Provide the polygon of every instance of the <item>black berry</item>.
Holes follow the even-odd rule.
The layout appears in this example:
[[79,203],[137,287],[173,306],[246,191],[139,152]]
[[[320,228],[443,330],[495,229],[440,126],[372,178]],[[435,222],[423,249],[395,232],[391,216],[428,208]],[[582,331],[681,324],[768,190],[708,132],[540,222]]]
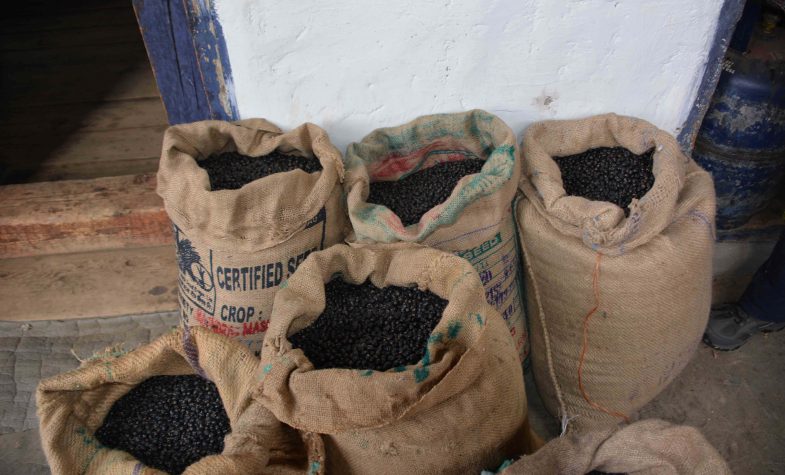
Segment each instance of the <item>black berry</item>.
[[624,147],[601,147],[591,149],[579,154],[554,158],[560,169],[565,190],[568,195],[579,196],[595,201],[604,201],[613,203],[622,208],[627,216],[629,215],[628,207],[633,198],[640,199],[654,185],[654,176],[652,172],[654,148],[649,150],[638,156]]
[[478,173],[484,164],[484,160],[476,159],[467,159],[458,161],[443,162],[409,175],[396,181],[379,181],[370,183],[370,191],[367,202],[386,206],[400,218],[404,226],[417,223],[425,213],[435,206],[446,201],[461,178],[470,174]]
[[251,157],[235,152],[227,152],[216,155],[211,155],[206,159],[197,161],[200,167],[206,170],[209,177],[212,191],[228,189],[232,190],[241,188],[245,184],[272,174],[294,170],[301,169],[308,173],[316,172],[323,170],[318,158],[289,155],[275,151],[267,155],[259,157]]
[[121,450],[129,453],[146,465],[173,474],[180,474],[189,466],[205,456],[223,452],[225,434],[230,432],[229,420],[216,387],[213,383],[195,375],[155,376],[142,382],[114,403],[95,435],[98,441],[109,448]]
[[350,284],[337,277],[325,285],[326,303],[324,311],[312,324],[289,337],[294,348],[300,348],[317,369],[335,368],[385,370],[417,363],[424,355],[428,338],[441,317],[448,302],[429,291],[422,291],[416,288],[393,286],[378,288],[368,281],[362,284]]

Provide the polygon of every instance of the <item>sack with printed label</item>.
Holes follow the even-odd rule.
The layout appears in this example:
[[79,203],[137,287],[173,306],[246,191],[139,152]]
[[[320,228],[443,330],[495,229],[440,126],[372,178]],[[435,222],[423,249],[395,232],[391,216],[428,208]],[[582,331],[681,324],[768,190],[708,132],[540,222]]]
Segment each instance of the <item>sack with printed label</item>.
[[[343,166],[340,153],[330,142],[326,132],[311,123],[285,133],[265,120],[254,119],[236,122],[206,121],[170,127],[165,134],[158,178],[157,190],[173,223],[179,268],[179,296],[183,325],[202,326],[243,342],[258,355],[269,320],[274,296],[280,283],[290,275],[309,253],[342,241],[348,223],[342,193]],[[264,156],[276,150],[285,154],[319,158],[321,172],[309,173],[299,169],[270,175],[253,181],[238,189],[212,191],[207,173],[196,163],[214,154],[233,151],[263,160]]]
[[[526,132],[523,140],[524,174],[521,185],[525,197],[517,208],[521,245],[524,253],[526,290],[531,329],[533,374],[547,410],[579,427],[613,424],[627,419],[664,389],[684,368],[701,340],[710,310],[711,296],[715,198],[711,176],[682,153],[675,138],[644,120],[610,114],[584,119],[535,123]],[[559,168],[553,158],[581,153],[591,148],[622,146],[639,155],[653,148],[653,187],[639,200],[633,198],[628,218],[616,204],[566,195]]]
[[571,433],[552,440],[532,455],[525,456],[497,472],[501,475],[583,475],[596,470],[605,473],[621,473],[635,475],[731,475],[726,463],[716,450],[696,428],[687,426],[678,426],[658,419],[650,419],[637,422],[618,429],[612,428],[591,431],[587,433]]
[[[354,232],[353,241],[389,243],[400,241],[418,243],[456,254],[470,261],[477,270],[484,285],[487,300],[497,309],[506,322],[522,362],[528,354],[527,333],[521,289],[520,260],[512,209],[520,174],[520,159],[514,134],[504,122],[485,111],[474,110],[464,113],[423,116],[402,126],[379,129],[366,136],[361,142],[349,145],[345,158],[346,170],[345,188],[348,202],[348,210]],[[457,184],[447,200],[426,212],[417,223],[404,227],[399,216],[385,206],[367,202],[370,182],[398,180],[440,163],[478,158],[485,162],[480,172],[463,177]]]
[[[486,466],[496,466],[512,454],[527,452],[530,435],[522,373],[514,343],[499,313],[485,301],[483,287],[473,267],[465,260],[451,254],[417,245],[400,243],[395,245],[337,246],[310,255],[276,296],[271,325],[265,339],[260,366],[260,382],[255,395],[280,421],[301,431],[323,434],[328,474],[472,473]],[[449,301],[429,339],[422,358],[418,363],[385,371],[342,369],[316,369],[301,349],[294,349],[288,337],[316,321],[325,307],[325,283],[337,276],[356,285],[369,279],[375,286],[417,286]]]
[[207,456],[188,466],[184,473],[188,475],[232,475],[286,473],[303,473],[310,468],[316,469],[313,473],[323,473],[324,451],[321,438],[313,434],[300,433],[276,420],[271,413],[250,397],[258,361],[245,346],[202,328],[185,328],[168,333],[145,345],[127,353],[110,352],[87,360],[80,368],[40,381],[36,398],[42,445],[53,475],[85,474],[90,475],[165,475],[162,471],[146,466],[127,452],[104,447],[94,435],[115,402],[143,381],[153,376],[197,374],[215,383],[229,419],[231,431],[224,439],[224,451],[220,454]]

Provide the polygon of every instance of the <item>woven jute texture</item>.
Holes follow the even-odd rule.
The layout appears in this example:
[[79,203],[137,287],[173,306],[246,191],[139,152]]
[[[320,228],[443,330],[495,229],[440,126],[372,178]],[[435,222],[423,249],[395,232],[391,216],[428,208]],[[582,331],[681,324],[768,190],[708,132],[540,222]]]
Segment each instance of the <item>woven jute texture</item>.
[[619,429],[609,428],[580,434],[574,433],[552,440],[534,454],[522,458],[500,472],[501,475],[583,475],[594,470],[610,473],[622,473],[634,475],[730,475],[730,470],[720,455],[696,428],[685,426],[678,426],[661,420],[651,419],[637,422]]
[[265,473],[302,473],[310,467],[316,467],[315,472],[322,472],[324,464],[324,450],[321,438],[299,432],[281,423],[268,411],[250,397],[258,361],[248,349],[238,343],[199,327],[187,330],[179,329],[162,336],[150,343],[127,353],[109,352],[84,362],[80,368],[41,381],[37,390],[37,409],[43,448],[54,475],[92,474],[99,475],[150,475],[164,472],[145,466],[126,452],[111,449],[100,444],[93,435],[115,402],[138,384],[152,376],[198,374],[215,383],[230,421],[231,433],[226,436],[224,453],[203,458],[186,469],[185,474],[198,475]]
[[[520,157],[514,134],[504,122],[486,111],[475,110],[464,113],[424,116],[400,126],[375,130],[360,142],[351,144],[346,152],[346,180],[344,184],[354,233],[350,241],[388,243],[401,241],[419,243],[465,257],[475,266],[485,287],[487,300],[497,309],[507,323],[522,361],[528,354],[528,343],[521,291],[520,260],[512,209],[520,174]],[[405,227],[394,212],[385,206],[367,202],[370,183],[378,181],[395,181],[439,163],[479,158],[485,162],[480,172],[465,177],[458,182],[448,199],[425,213],[418,223]]]
[[[519,233],[525,261],[527,302],[531,326],[532,358],[535,381],[549,412],[571,422],[574,428],[616,423],[627,418],[654,397],[684,368],[699,342],[710,311],[715,200],[711,176],[682,153],[673,137],[642,120],[610,114],[580,120],[540,122],[529,127],[523,139],[524,173],[520,186],[526,197],[517,206]],[[653,168],[655,183],[648,193],[631,204],[628,219],[617,205],[566,195],[554,156],[567,156],[592,148],[622,146],[639,155],[654,147]]]
[[[327,455],[327,472],[344,474],[459,473],[478,473],[483,467],[496,466],[512,454],[526,450],[531,439],[521,367],[513,342],[498,312],[484,300],[482,284],[470,263],[454,255],[415,244],[400,243],[389,245],[338,245],[310,255],[276,297],[273,320],[264,342],[259,374],[261,381],[255,396],[284,423],[304,431],[322,434]],[[315,369],[301,349],[293,349],[287,337],[314,322],[325,307],[324,284],[337,276],[353,284],[369,280],[376,286],[418,286],[450,301],[429,339],[422,359],[416,364],[383,372],[348,369]]]
[[[179,267],[179,289],[183,324],[193,326],[203,326],[243,342],[258,354],[269,319],[275,293],[280,283],[290,275],[309,253],[342,241],[348,224],[342,192],[343,167],[341,154],[330,142],[326,132],[312,124],[305,124],[286,133],[261,118],[236,122],[206,121],[170,127],[165,133],[159,170],[157,190],[173,223]],[[213,154],[234,151],[263,160],[264,156],[276,150],[288,154],[319,158],[323,171],[311,174],[298,170],[273,174],[247,184],[240,189],[211,191],[208,174],[196,163]]]

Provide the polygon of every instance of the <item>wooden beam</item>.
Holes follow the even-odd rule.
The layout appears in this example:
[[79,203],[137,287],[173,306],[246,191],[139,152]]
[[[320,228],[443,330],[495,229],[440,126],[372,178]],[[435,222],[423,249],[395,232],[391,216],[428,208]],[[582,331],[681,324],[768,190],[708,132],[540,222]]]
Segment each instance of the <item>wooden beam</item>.
[[170,124],[176,124],[210,119],[235,120],[239,118],[231,84],[231,69],[220,23],[217,18],[211,0],[133,0],[134,9]]
[[44,140],[37,140],[23,136],[0,137],[0,158],[6,169],[5,183],[24,183],[33,180],[53,180],[90,178],[156,171],[162,138],[166,125],[157,126],[96,131],[75,131],[67,135],[53,133]]
[[0,300],[3,304],[0,320],[22,321],[29,320],[49,320],[115,316],[177,310],[177,269],[174,245],[165,246],[19,258],[13,259],[0,259]]
[[155,175],[144,174],[86,180],[76,180],[0,186],[0,201],[3,205],[0,209],[0,258],[92,251],[106,249],[161,245],[172,242],[171,226],[161,200],[155,192]]
[[71,104],[49,105],[29,105],[23,108],[8,108],[0,119],[0,142],[11,136],[33,138],[40,135],[43,129],[49,134],[68,135],[74,132],[93,132],[167,125],[165,114],[159,97],[146,98],[114,101],[97,101]]
[[29,106],[44,106],[48,105],[82,103],[89,101],[107,101],[158,97],[158,92],[149,64],[145,61],[138,63],[110,63],[101,65],[101,76],[85,74],[85,68],[78,66],[65,66],[58,68],[57,73],[32,71],[20,74],[4,69],[0,73],[7,102],[3,107],[20,109]]
[[115,26],[98,25],[75,29],[32,32],[23,32],[11,34],[0,33],[0,51],[10,51],[33,50],[53,48],[71,48],[102,44],[131,43],[139,44],[140,34],[135,28],[119,28]]
[[26,164],[46,163],[50,165],[79,162],[97,162],[144,158],[160,156],[162,142],[166,124],[126,129],[112,129],[96,131],[79,131],[63,138],[63,142],[53,144],[40,142],[27,136],[3,137],[0,141],[0,155],[6,165],[22,166]]
[[12,66],[19,69],[19,73],[36,72],[56,72],[62,66],[76,66],[87,67],[97,63],[102,65],[116,63],[122,64],[135,63],[145,60],[145,52],[141,44],[137,42],[128,42],[124,43],[98,43],[87,46],[74,47],[64,47],[28,50],[8,50],[0,51],[0,64]]
[[[133,15],[129,14],[127,5],[122,2],[108,2],[108,7],[98,6],[91,8],[86,8],[79,2],[64,2],[46,2],[46,4],[32,5],[24,11],[29,2],[14,2],[23,8],[19,8],[15,5],[8,7],[11,12],[5,11],[2,17],[3,35],[10,35],[22,32],[37,32],[63,30],[78,30],[82,28],[97,26],[116,26],[134,24]],[[69,5],[74,8],[63,8],[64,5]],[[14,6],[19,12],[13,12]]]
[[33,169],[14,171],[25,177],[25,181],[30,183],[36,182],[91,179],[124,175],[134,175],[154,173],[158,166],[159,156],[142,158],[117,159],[91,162],[87,161],[81,161],[58,163],[40,163]]

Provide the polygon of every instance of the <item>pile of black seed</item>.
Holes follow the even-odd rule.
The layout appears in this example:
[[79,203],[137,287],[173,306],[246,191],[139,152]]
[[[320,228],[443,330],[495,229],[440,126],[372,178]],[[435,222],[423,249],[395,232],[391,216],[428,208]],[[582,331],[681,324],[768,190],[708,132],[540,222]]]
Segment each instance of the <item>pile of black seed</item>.
[[476,159],[469,159],[457,161],[443,162],[423,170],[414,173],[396,181],[382,181],[370,183],[370,191],[367,202],[386,206],[400,218],[404,226],[417,223],[423,215],[433,207],[446,201],[460,179],[466,175],[478,173],[484,164],[484,160]]
[[235,152],[227,152],[215,155],[211,155],[206,159],[197,161],[200,167],[206,170],[209,177],[212,191],[238,189],[248,183],[272,174],[301,169],[308,173],[318,172],[322,170],[320,162],[316,157],[303,157],[284,154],[274,150],[271,154],[260,157],[251,157]]
[[392,368],[414,364],[423,358],[428,338],[441,317],[448,301],[428,291],[396,286],[378,288],[369,281],[359,285],[348,283],[337,277],[325,285],[326,303],[324,311],[312,324],[289,337],[293,347],[302,349],[316,369],[339,368],[384,371]]
[[640,199],[654,185],[654,176],[652,172],[654,148],[648,150],[639,156],[622,147],[602,147],[590,149],[580,154],[554,158],[560,169],[567,195],[580,196],[595,201],[604,201],[613,203],[624,209],[625,215],[629,214],[628,206],[634,198]]
[[114,403],[95,435],[98,441],[109,448],[121,450],[129,453],[146,465],[173,474],[180,474],[189,466],[205,456],[222,453],[224,445],[224,436],[230,432],[229,420],[216,387],[213,383],[195,375],[154,376],[141,383]]

